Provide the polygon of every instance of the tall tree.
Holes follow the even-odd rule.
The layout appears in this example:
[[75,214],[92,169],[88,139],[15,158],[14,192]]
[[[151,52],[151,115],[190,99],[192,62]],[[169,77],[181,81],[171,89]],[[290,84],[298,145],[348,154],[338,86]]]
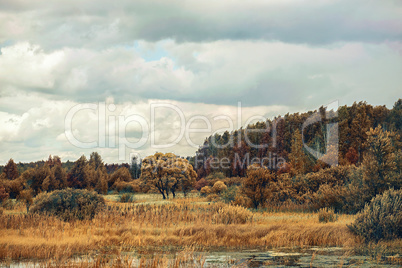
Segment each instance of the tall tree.
[[139,157],[135,156],[133,156],[132,160],[131,158],[131,163],[130,172],[133,179],[137,179],[140,178],[141,172],[141,159]]
[[370,129],[367,133],[368,138],[366,144],[367,150],[363,161],[364,171],[363,179],[369,190],[372,196],[379,194],[391,187],[395,186],[397,182],[395,181],[396,159],[389,134],[389,132],[382,130],[381,126],[374,129]]
[[96,152],[92,152],[90,156],[90,158],[86,166],[86,172],[88,177],[87,179],[87,183],[86,188],[89,189],[95,189],[99,192],[105,193],[106,190],[107,192],[107,187],[105,187],[105,183],[109,180],[109,176],[107,172],[107,170],[100,154]]
[[304,174],[307,170],[307,161],[308,161],[307,157],[304,152],[303,147],[302,139],[302,135],[299,129],[296,129],[292,135],[291,152],[289,156],[290,163],[296,174]]
[[86,158],[83,154],[74,164],[70,171],[68,175],[68,186],[73,188],[82,189],[86,188],[90,183],[89,180],[90,178],[88,173],[87,164],[87,160]]
[[394,105],[392,110],[390,112],[389,116],[389,120],[388,120],[392,130],[401,131],[402,129],[402,99],[399,99]]
[[19,174],[17,166],[13,160],[14,159],[10,159],[6,165],[3,170],[3,174],[4,174],[6,179],[11,180],[17,179],[19,176]]
[[89,159],[88,164],[94,168],[96,170],[104,167],[104,164],[102,159],[99,153],[95,152],[92,152]]

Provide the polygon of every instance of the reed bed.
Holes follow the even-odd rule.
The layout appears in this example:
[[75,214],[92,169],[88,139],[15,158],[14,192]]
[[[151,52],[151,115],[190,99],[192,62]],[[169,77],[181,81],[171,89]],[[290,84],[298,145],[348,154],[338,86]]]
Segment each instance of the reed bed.
[[4,213],[0,215],[0,261],[42,260],[63,261],[76,256],[106,254],[118,254],[123,251],[131,251],[141,249],[181,249],[191,246],[197,249],[220,248],[233,248],[242,249],[260,247],[268,248],[277,247],[333,246],[352,247],[361,242],[345,226],[353,221],[353,216],[345,215],[340,215],[338,221],[324,224],[318,222],[317,213],[252,212],[242,207],[233,206],[221,203],[208,203],[195,198],[189,200],[181,199],[166,203],[137,203],[131,204],[112,202],[108,202],[106,210],[98,214],[91,220],[65,222],[51,216],[19,213],[14,214]]

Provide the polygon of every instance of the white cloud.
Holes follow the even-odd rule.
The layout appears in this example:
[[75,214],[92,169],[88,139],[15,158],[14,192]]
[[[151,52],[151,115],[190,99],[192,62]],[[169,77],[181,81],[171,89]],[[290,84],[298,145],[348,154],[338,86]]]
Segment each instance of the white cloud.
[[[171,100],[164,101],[160,100],[149,100],[145,102],[115,104],[116,109],[112,112],[106,107],[106,144],[105,148],[93,148],[87,149],[73,146],[65,136],[65,118],[70,109],[80,103],[69,101],[49,101],[44,98],[40,106],[30,109],[21,116],[4,112],[0,113],[0,122],[5,125],[0,134],[0,142],[4,153],[0,155],[0,162],[6,162],[9,157],[13,157],[17,161],[30,161],[33,155],[43,159],[50,154],[56,154],[67,158],[63,160],[75,160],[82,153],[88,154],[93,151],[100,151],[105,153],[104,157],[107,162],[118,162],[119,136],[128,138],[130,142],[136,142],[141,135],[143,131],[151,131],[151,122],[155,123],[155,144],[166,144],[174,140],[179,136],[181,127],[185,128],[191,118],[195,116],[204,116],[212,125],[211,132],[191,133],[189,142],[184,134],[176,145],[164,149],[156,148],[151,145],[151,133],[148,137],[145,145],[134,150],[144,156],[159,151],[173,151],[181,155],[192,155],[197,149],[191,144],[202,144],[206,136],[210,135],[217,130],[229,127],[226,120],[214,120],[214,117],[222,115],[228,116],[233,122],[233,130],[243,125],[249,118],[258,114],[267,118],[271,118],[279,113],[284,113],[291,108],[283,106],[261,107],[241,107],[241,124],[238,120],[237,113],[237,107],[196,103],[184,103]],[[103,124],[99,117],[98,110],[85,109],[77,112],[72,119],[71,129],[74,137],[81,142],[99,142],[99,126]],[[127,117],[133,115],[137,115],[143,118],[147,123],[147,129],[138,128],[137,122],[133,121],[127,125],[126,131],[118,128],[120,116]],[[155,122],[150,119],[150,104],[164,104],[177,106],[178,111],[167,108],[160,108],[155,110]],[[192,129],[205,128],[205,126],[195,121],[188,127]],[[129,161],[129,153],[134,151],[126,147],[126,158],[120,161]],[[116,133],[108,132],[114,121],[116,125]],[[182,125],[178,117],[178,112],[182,114],[185,119]],[[117,142],[112,146],[109,139],[113,139]],[[22,150],[14,150],[17,148],[25,148]]]

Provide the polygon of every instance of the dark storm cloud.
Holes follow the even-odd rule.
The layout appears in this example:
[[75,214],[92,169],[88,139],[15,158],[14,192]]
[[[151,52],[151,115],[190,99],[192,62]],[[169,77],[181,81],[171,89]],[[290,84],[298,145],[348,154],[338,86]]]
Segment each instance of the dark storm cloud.
[[224,39],[235,40],[273,40],[292,43],[303,43],[313,45],[329,44],[335,42],[377,42],[398,40],[402,39],[402,11],[400,2],[391,0],[381,1],[348,1],[344,0],[334,1],[251,1],[246,4],[242,1],[204,1],[200,2],[166,1],[140,1],[64,1],[53,2],[45,1],[3,1],[0,5],[0,21],[4,30],[0,36],[0,42],[9,41],[29,41],[50,49],[67,46],[101,48],[112,46],[117,43],[128,43],[134,40],[158,41],[165,39],[172,39],[178,42],[207,42]]

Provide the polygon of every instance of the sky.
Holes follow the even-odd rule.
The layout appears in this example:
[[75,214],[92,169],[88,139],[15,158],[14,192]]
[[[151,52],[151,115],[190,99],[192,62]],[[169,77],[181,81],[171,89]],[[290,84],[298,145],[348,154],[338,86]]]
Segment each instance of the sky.
[[335,0],[331,1],[295,0],[214,0],[194,1],[158,0],[88,1],[0,0],[0,166],[12,158],[17,162],[27,162],[45,159],[51,154],[60,156],[63,161],[76,160],[80,155],[98,151],[106,162],[129,162],[130,156],[137,154],[143,157],[156,152],[172,152],[182,156],[193,155],[206,137],[216,132],[237,129],[252,122],[288,113],[309,111],[335,102],[342,106],[364,101],[374,105],[386,105],[389,109],[402,95],[402,2],[398,0]]

